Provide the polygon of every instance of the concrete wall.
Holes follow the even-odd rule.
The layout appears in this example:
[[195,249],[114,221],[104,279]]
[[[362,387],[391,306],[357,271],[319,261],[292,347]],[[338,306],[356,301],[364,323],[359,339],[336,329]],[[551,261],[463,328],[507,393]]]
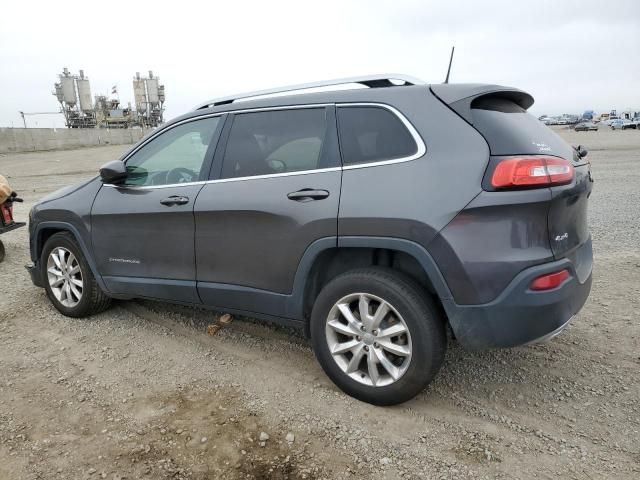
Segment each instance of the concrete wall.
[[133,144],[143,137],[148,131],[137,128],[131,129],[72,129],[64,128],[56,129],[34,128],[0,128],[0,153],[21,152],[52,150],[61,150],[103,145]]

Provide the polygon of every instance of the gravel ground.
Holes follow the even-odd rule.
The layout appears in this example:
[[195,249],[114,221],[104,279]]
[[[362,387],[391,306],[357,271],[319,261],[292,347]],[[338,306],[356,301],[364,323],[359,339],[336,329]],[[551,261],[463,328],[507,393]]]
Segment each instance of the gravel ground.
[[[640,478],[640,330],[636,313],[640,302],[640,131],[577,132],[560,131],[570,141],[588,146],[596,182],[589,210],[596,261],[591,298],[567,331],[548,344],[472,354],[452,344],[437,380],[413,401],[391,408],[372,407],[342,395],[324,375],[314,358],[308,341],[294,331],[239,317],[212,337],[205,332],[218,316],[201,310],[140,301],[118,302],[105,313],[82,321],[58,315],[39,288],[33,287],[23,266],[29,260],[26,228],[2,236],[8,252],[0,271],[0,479],[149,479],[424,478],[568,478],[573,479]],[[26,220],[29,207],[46,193],[92,175],[98,165],[116,157],[126,146],[0,156],[0,170],[26,200],[15,208],[17,220]]]

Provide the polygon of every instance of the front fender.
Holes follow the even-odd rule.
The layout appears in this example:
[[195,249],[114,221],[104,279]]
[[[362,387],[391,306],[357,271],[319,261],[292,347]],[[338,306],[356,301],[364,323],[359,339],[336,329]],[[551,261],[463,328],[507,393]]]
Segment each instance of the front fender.
[[86,239],[90,239],[89,232],[85,232],[84,236],[78,227],[71,223],[58,221],[43,221],[36,224],[31,234],[31,257],[34,263],[34,268],[28,268],[36,285],[42,286],[42,278],[39,285],[34,277],[40,269],[39,260],[45,243],[44,239],[51,235],[44,235],[47,231],[55,233],[60,232],[70,232],[79,246],[98,284],[103,291],[108,292],[104,283],[98,271],[92,254]]

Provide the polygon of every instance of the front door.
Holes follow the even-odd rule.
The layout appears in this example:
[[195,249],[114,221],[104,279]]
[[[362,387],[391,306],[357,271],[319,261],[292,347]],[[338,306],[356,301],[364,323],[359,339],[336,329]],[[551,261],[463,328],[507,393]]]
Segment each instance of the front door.
[[337,219],[340,191],[341,173],[333,107],[318,106],[313,108],[298,108],[239,113],[231,115],[222,137],[227,138],[225,151],[216,156],[214,165],[218,178],[206,183],[199,195],[195,207],[198,292],[204,304],[283,316],[283,297],[291,293],[297,268],[306,248],[318,239],[335,239],[337,235]]
[[199,303],[196,288],[193,205],[209,173],[211,158],[219,135],[220,117],[206,117],[178,124],[163,131],[144,144],[125,160],[128,176],[123,185],[105,185],[99,191],[92,209],[92,243],[98,269],[110,293],[134,297],[145,297],[192,303]]

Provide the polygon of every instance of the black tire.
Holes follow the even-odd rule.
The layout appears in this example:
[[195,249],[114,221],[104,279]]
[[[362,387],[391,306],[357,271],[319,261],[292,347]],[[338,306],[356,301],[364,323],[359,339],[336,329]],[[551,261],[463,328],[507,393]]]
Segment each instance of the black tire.
[[0,262],[2,262],[4,260],[5,256],[5,249],[4,245],[2,241],[0,241]]
[[[69,232],[60,232],[51,236],[46,242],[43,249],[40,262],[45,289],[48,297],[57,310],[66,316],[77,318],[90,316],[106,310],[111,305],[111,298],[106,295],[101,289],[97,283],[93,274],[83,254],[74,237]],[[81,297],[79,302],[74,306],[69,307],[62,304],[56,297],[53,292],[48,279],[47,266],[47,261],[52,250],[59,247],[64,248],[72,253],[77,260],[81,271],[83,284]]]
[[[443,362],[447,343],[445,321],[429,294],[418,284],[409,277],[393,270],[379,267],[370,267],[347,272],[335,278],[322,289],[314,304],[311,319],[311,331],[313,350],[324,371],[339,388],[349,395],[367,403],[384,406],[398,404],[409,400],[422,391],[432,380],[438,372]],[[378,297],[389,303],[402,317],[411,337],[412,351],[408,366],[403,375],[393,383],[383,386],[366,385],[353,379],[339,367],[330,351],[325,331],[329,313],[338,300],[355,293],[367,293]]]

